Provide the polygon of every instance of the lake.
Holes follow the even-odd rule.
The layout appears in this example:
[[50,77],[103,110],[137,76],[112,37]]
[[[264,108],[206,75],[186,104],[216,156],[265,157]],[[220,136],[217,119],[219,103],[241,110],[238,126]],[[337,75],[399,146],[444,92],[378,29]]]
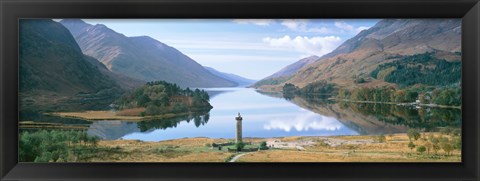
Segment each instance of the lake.
[[382,104],[349,103],[341,102],[340,103],[317,97],[302,97],[284,98],[280,95],[263,93],[251,88],[208,88],[204,89],[211,95],[210,103],[213,107],[209,113],[197,114],[169,119],[134,122],[114,120],[96,121],[90,124],[88,128],[88,134],[98,136],[103,139],[112,140],[118,139],[150,141],[157,141],[189,137],[235,138],[236,117],[239,112],[243,118],[243,137],[275,137],[298,136],[364,135],[373,135],[399,133],[404,133],[410,128],[415,128],[427,131],[434,131],[440,127],[461,127],[461,109],[420,108]]

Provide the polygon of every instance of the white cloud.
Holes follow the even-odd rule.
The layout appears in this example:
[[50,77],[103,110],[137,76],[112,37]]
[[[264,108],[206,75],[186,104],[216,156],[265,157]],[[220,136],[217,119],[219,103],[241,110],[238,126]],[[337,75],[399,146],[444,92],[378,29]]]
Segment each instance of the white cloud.
[[252,24],[260,26],[267,26],[273,23],[275,21],[271,19],[236,19],[232,21],[239,24]]
[[205,50],[239,50],[262,51],[278,51],[289,52],[287,51],[293,52],[291,49],[279,47],[274,47],[266,45],[262,41],[254,42],[247,42],[233,41],[221,40],[213,41],[215,40],[209,41],[197,40],[171,39],[166,39],[162,41],[171,46],[184,51],[188,49]]
[[345,32],[349,33],[356,34],[363,30],[370,28],[370,27],[363,26],[357,27],[356,28],[353,26],[343,21],[335,21],[334,25],[338,28],[344,31]]
[[291,30],[298,31],[302,31],[306,30],[306,25],[307,27],[308,20],[298,19],[287,19],[282,21],[281,25],[285,26]]
[[369,29],[371,27],[361,26],[357,28],[356,27],[357,32],[361,32],[361,31]]
[[355,28],[351,25],[350,25],[343,21],[335,21],[334,25],[338,28],[348,31],[353,31],[354,29]]
[[292,48],[298,51],[298,52],[311,54],[321,56],[332,51],[342,43],[342,38],[335,36],[326,36],[322,37],[318,36],[309,38],[310,37],[303,37],[299,36],[292,38],[287,35],[280,38],[273,38],[269,37],[263,38],[263,42],[264,42],[271,46],[276,47],[281,47]]
[[284,19],[286,20],[282,20],[281,25],[282,25],[293,31],[303,32],[318,33],[324,34],[335,33],[335,32],[328,28],[324,27],[308,27],[308,22],[310,21],[303,19]]

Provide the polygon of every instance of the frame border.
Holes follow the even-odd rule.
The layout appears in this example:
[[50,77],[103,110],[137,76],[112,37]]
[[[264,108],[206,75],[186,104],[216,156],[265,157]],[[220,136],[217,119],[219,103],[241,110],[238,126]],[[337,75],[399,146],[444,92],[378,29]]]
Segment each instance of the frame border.
[[[186,180],[190,179],[207,180],[337,180],[474,180],[480,179],[479,160],[480,149],[479,138],[480,125],[478,122],[480,117],[480,85],[479,81],[480,59],[480,2],[476,0],[301,0],[204,0],[200,1],[192,0],[82,0],[0,0],[0,60],[0,180],[151,180]],[[18,18],[228,18],[462,18],[462,121],[463,133],[462,163],[237,163],[233,164],[223,163],[37,163],[18,163],[17,159],[18,121]]]

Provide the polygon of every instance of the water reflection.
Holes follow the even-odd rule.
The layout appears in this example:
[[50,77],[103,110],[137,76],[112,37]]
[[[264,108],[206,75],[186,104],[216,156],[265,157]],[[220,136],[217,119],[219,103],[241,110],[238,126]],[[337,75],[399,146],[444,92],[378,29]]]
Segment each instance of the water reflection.
[[388,104],[377,104],[355,103],[341,103],[341,107],[345,109],[349,108],[354,111],[363,115],[369,116],[373,116],[380,121],[390,124],[395,125],[403,125],[407,126],[411,128],[417,128],[422,129],[428,131],[437,131],[437,128],[442,127],[453,127],[457,128],[461,127],[462,120],[461,117],[461,109],[449,108],[451,109],[443,108],[433,108],[427,107],[417,108],[409,106],[400,106]]
[[265,130],[275,130],[273,129],[283,130],[289,133],[293,128],[297,131],[321,130],[335,131],[340,129],[343,125],[334,118],[320,115],[303,109],[300,110],[301,114],[296,114],[294,118],[292,119],[287,118],[277,119],[270,120],[269,123],[263,126]]
[[169,119],[151,120],[139,122],[111,120],[90,122],[82,120],[45,116],[35,117],[21,116],[25,119],[49,122],[60,122],[68,124],[90,124],[88,131],[89,134],[98,136],[104,139],[136,139],[146,141],[156,141],[189,137],[231,138],[235,137],[235,117],[239,111],[243,118],[243,137],[271,137],[304,136],[353,135],[371,135],[397,133],[404,133],[410,128],[417,128],[429,131],[434,131],[439,127],[461,127],[461,109],[424,108],[418,109],[408,107],[384,104],[367,104],[336,102],[328,99],[324,96],[314,96],[304,97],[292,96],[285,98],[282,94],[262,93],[250,88],[216,88],[205,90],[209,93],[214,92],[210,102],[214,108],[210,112],[187,115]]
[[91,124],[87,132],[90,136],[91,135],[97,136],[103,139],[110,140],[114,140],[122,138],[130,134],[135,133],[147,133],[151,132],[155,130],[165,130],[169,128],[174,128],[178,126],[183,121],[187,123],[193,122],[196,127],[207,124],[209,117],[209,113],[196,113],[189,115],[181,116],[173,118],[165,119],[153,120],[149,120],[138,122],[134,122],[115,120],[96,121]]
[[301,107],[322,115],[330,116],[335,118],[351,129],[355,130],[361,134],[375,134],[404,133],[409,128],[414,128],[421,129],[425,131],[436,131],[441,127],[448,127],[461,128],[461,109],[432,108],[428,107],[417,108],[409,106],[401,106],[390,104],[357,103],[347,102],[336,102],[320,97],[313,98],[311,97],[303,97],[295,96],[289,100]]
[[141,131],[138,127],[136,123],[132,122],[128,122],[116,120],[113,120],[109,121],[97,121],[92,123],[86,133],[92,136],[96,136],[102,139],[109,140],[115,140],[123,137],[124,136],[133,132],[139,132]]

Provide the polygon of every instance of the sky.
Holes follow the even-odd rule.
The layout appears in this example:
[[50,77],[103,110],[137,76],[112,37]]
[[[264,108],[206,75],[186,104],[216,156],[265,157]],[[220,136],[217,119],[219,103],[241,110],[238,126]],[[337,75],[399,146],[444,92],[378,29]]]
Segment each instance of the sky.
[[148,36],[175,48],[202,65],[214,68],[222,72],[237,74],[246,78],[257,80],[267,77],[284,67],[306,57],[313,55],[321,56],[330,52],[342,43],[362,31],[375,25],[379,20],[373,19],[276,19],[165,19],[82,19],[88,24],[103,24],[117,32],[129,36]]

